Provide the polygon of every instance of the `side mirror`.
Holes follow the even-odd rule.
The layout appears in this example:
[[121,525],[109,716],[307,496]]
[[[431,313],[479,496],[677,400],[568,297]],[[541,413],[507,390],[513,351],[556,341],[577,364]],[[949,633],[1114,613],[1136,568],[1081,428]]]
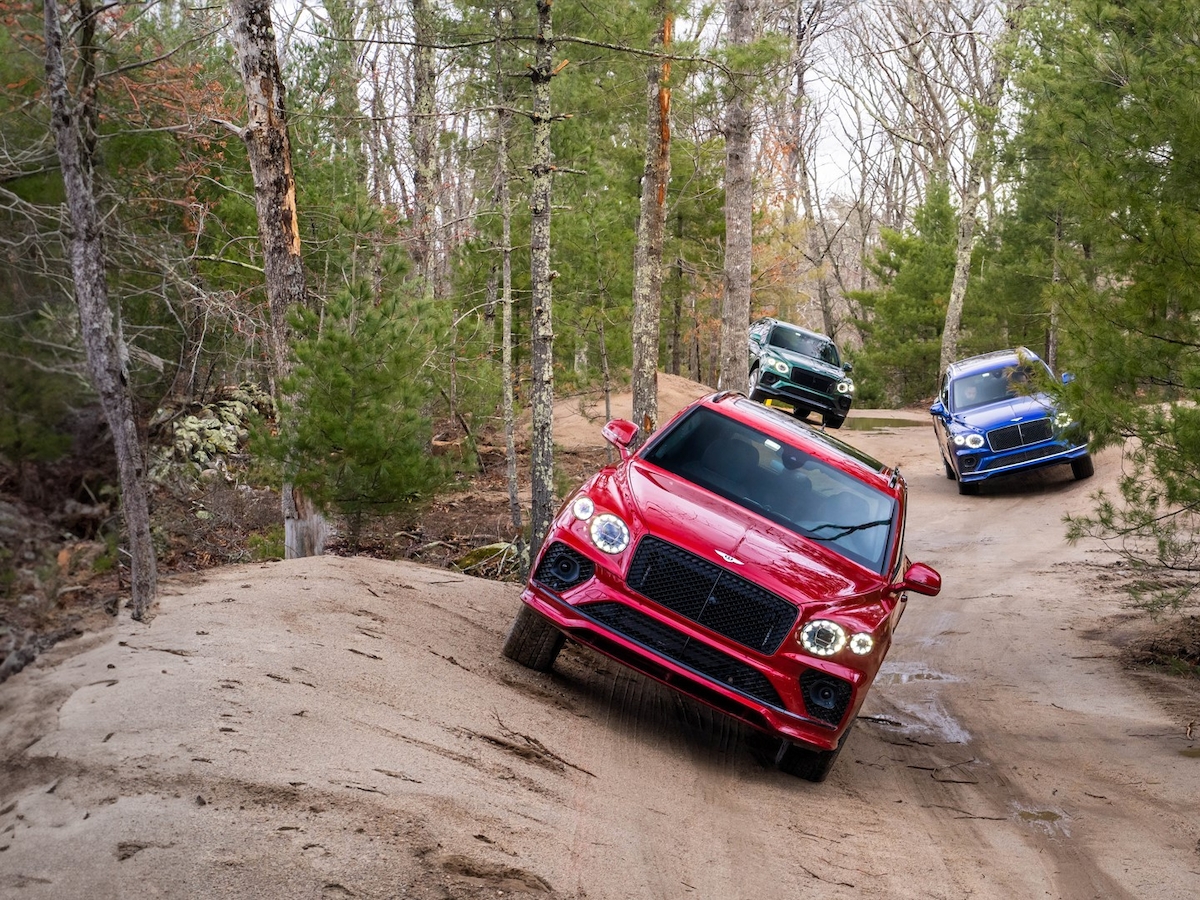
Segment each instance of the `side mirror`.
[[901,581],[892,585],[890,589],[891,593],[903,593],[909,591],[928,596],[936,596],[941,590],[941,575],[935,570],[926,564],[917,562],[910,565]]
[[623,460],[628,459],[630,455],[629,445],[637,435],[639,430],[637,425],[627,420],[621,419],[614,419],[605,424],[602,429],[602,435],[607,441],[616,446]]
[[847,361],[843,366],[843,370],[847,375],[853,371],[853,364]]
[[1069,372],[1063,372],[1061,376],[1061,382],[1065,385],[1069,384],[1075,380],[1075,376]]
[[930,414],[937,417],[945,418],[947,414],[945,407],[942,401],[939,399],[932,404],[929,410]]

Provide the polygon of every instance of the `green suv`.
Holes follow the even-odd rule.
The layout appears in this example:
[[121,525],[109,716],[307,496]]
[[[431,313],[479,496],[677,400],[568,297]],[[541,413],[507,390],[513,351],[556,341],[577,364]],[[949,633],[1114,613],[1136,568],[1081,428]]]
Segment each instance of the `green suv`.
[[842,425],[852,404],[855,387],[849,375],[853,367],[848,363],[842,364],[837,347],[829,337],[773,318],[762,318],[751,324],[749,334],[750,398],[771,405],[778,403],[792,407],[795,417],[804,418],[813,413],[819,414],[826,428],[837,428]]

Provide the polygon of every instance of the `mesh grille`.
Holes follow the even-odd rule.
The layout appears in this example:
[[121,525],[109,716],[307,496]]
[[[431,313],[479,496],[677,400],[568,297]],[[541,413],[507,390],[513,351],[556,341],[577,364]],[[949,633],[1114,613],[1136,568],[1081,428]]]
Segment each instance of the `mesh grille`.
[[653,601],[689,619],[748,648],[769,655],[774,653],[796,622],[799,610],[791,603],[716,565],[659,539],[647,537],[639,544],[627,576],[627,586]]
[[793,367],[791,373],[791,381],[798,385],[827,395],[833,392],[834,379],[821,375],[816,374],[802,367]]
[[580,553],[560,542],[554,542],[543,556],[534,574],[534,579],[556,593],[560,593],[578,585],[594,576],[594,564]]
[[612,630],[645,646],[668,658],[718,682],[729,686],[762,702],[778,708],[784,708],[782,701],[770,682],[761,672],[746,664],[687,636],[665,624],[639,611],[615,602],[604,601],[579,605],[577,609],[592,617]]
[[984,470],[994,468],[1002,468],[1021,463],[1032,461],[1060,453],[1064,448],[1055,444],[1047,446],[1036,448],[1015,453],[991,460],[980,469]]
[[1052,437],[1052,430],[1049,418],[1041,418],[1035,420],[1002,427],[989,431],[987,437],[991,449],[996,452],[1026,446],[1048,440]]
[[804,672],[800,680],[806,710],[810,716],[836,726],[845,715],[852,693],[852,686],[846,681],[810,668]]

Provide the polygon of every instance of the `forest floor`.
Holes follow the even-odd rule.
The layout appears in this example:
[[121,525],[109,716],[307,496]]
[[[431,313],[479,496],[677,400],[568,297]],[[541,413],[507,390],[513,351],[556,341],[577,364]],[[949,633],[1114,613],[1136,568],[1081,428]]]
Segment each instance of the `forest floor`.
[[[136,623],[117,608],[119,568],[94,572],[105,545],[74,536],[15,496],[0,498],[0,530],[24,589],[0,626],[12,662],[0,695],[0,896],[351,897],[743,898],[777,896],[782,883],[819,898],[1192,898],[1200,894],[1200,678],[1200,616],[1152,620],[1129,607],[1122,588],[1130,573],[1097,542],[1065,543],[1061,517],[1088,511],[1094,489],[1115,487],[1121,461],[1114,451],[1098,454],[1095,479],[1075,483],[1067,470],[1050,470],[963,498],[943,476],[925,412],[862,410],[839,436],[905,472],[912,498],[907,551],[944,575],[942,595],[914,599],[846,750],[826,783],[815,786],[777,773],[748,729],[571,644],[549,676],[523,670],[498,654],[520,594],[517,584],[449,569],[465,551],[512,536],[502,461],[484,454],[482,472],[411,520],[387,521],[363,535],[359,553],[292,561],[254,560],[252,542],[278,515],[274,494],[214,481],[200,494],[158,498],[163,592],[150,623]],[[595,398],[569,398],[555,410],[563,482],[575,482],[607,458],[598,434],[606,412]],[[661,394],[664,417],[707,389],[667,377]],[[616,398],[611,415],[628,415],[627,398]]]

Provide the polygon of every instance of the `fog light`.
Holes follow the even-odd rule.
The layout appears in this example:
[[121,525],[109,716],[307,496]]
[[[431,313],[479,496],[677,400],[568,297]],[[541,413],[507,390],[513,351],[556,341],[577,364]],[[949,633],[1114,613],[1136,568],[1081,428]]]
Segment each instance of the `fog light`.
[[551,566],[551,573],[565,584],[574,584],[579,580],[580,572],[579,561],[569,554],[563,553],[555,558]]
[[839,699],[838,686],[832,681],[825,679],[819,679],[811,682],[807,688],[807,697],[812,704],[824,710],[832,710],[837,707]]

